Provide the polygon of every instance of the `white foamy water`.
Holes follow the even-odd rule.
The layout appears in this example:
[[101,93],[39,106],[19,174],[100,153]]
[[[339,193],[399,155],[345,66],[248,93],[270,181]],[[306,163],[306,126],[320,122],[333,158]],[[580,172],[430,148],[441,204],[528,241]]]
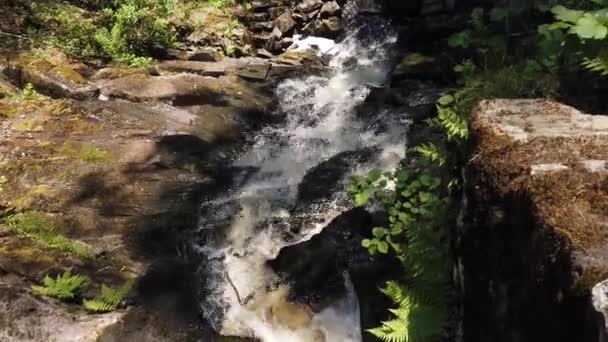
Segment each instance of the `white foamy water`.
[[[286,117],[284,125],[266,128],[257,138],[252,148],[235,162],[234,166],[253,171],[239,181],[240,186],[228,196],[202,204],[212,209],[215,218],[201,217],[201,229],[212,231],[219,229],[214,221],[222,221],[227,226],[221,238],[201,242],[199,250],[207,258],[201,268],[205,284],[201,306],[205,316],[222,334],[255,337],[265,342],[360,342],[361,336],[358,299],[347,273],[343,275],[346,293],[325,308],[313,310],[310,306],[289,301],[289,284],[284,284],[268,265],[268,261],[276,258],[282,248],[306,241],[322,231],[327,224],[349,208],[344,203],[344,193],[332,194],[302,209],[298,201],[298,191],[305,176],[318,165],[344,152],[372,149],[376,151],[372,160],[353,164],[343,177],[345,183],[351,173],[368,171],[372,166],[393,169],[405,155],[407,122],[401,116],[379,110],[363,118],[357,116],[356,110],[366,99],[373,87],[384,83],[387,72],[387,51],[395,42],[395,38],[388,34],[375,43],[363,45],[353,36],[334,46],[335,54],[330,63],[333,71],[329,76],[311,76],[299,79],[289,79],[279,85],[276,94],[280,104],[280,114]],[[382,130],[375,129],[379,122],[384,125]]]

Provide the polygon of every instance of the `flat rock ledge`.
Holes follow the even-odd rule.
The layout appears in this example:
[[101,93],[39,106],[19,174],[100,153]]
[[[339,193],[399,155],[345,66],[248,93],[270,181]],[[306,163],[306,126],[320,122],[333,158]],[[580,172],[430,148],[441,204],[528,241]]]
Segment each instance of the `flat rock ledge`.
[[603,341],[606,333],[603,315],[608,311],[608,298],[601,283],[608,275],[608,116],[584,114],[571,107],[548,100],[493,100],[481,102],[473,112],[470,157],[466,172],[467,208],[464,223],[456,233],[457,272],[463,281],[464,334],[466,341]]

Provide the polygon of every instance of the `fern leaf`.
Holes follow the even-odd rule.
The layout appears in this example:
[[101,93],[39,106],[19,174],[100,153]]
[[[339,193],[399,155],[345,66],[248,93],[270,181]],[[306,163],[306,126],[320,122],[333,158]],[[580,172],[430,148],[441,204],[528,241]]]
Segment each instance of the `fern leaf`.
[[455,112],[454,109],[437,106],[438,114],[436,120],[437,124],[444,129],[448,137],[448,140],[465,140],[468,136],[468,128],[466,120]]
[[414,147],[414,151],[421,155],[424,158],[442,167],[447,161],[447,156],[445,151],[432,143],[425,143]]
[[595,58],[589,58],[585,57],[581,63],[582,66],[591,71],[596,72],[604,76],[608,75],[608,58],[597,57]]
[[68,270],[54,279],[47,275],[43,280],[43,286],[31,286],[34,293],[41,296],[45,296],[55,298],[62,300],[67,300],[75,298],[77,294],[78,294],[84,290],[90,285],[90,281],[88,277],[83,275],[72,275]]
[[86,310],[93,312],[109,312],[118,309],[123,303],[125,298],[126,298],[132,287],[132,281],[128,281],[118,288],[112,288],[102,284],[100,296],[96,298],[83,300],[83,305]]

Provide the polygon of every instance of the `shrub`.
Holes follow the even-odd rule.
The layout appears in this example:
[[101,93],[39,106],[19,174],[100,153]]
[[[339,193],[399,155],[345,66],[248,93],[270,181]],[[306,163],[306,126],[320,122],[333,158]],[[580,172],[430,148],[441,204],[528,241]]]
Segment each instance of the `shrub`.
[[43,286],[32,286],[33,292],[38,295],[50,297],[62,300],[71,300],[73,299],[90,285],[90,281],[88,277],[83,275],[72,275],[68,270],[54,279],[47,275],[43,280]]
[[395,303],[396,307],[390,310],[394,317],[368,332],[385,341],[391,342],[402,341],[424,341],[438,336],[445,324],[447,308],[446,302],[449,268],[444,226],[447,219],[448,200],[441,195],[445,190],[433,164],[425,164],[421,170],[413,171],[404,170],[383,173],[377,170],[372,171],[365,177],[355,177],[347,189],[357,206],[362,206],[372,201],[380,202],[387,210],[389,224],[385,227],[374,227],[372,231],[373,237],[363,240],[362,245],[372,254],[379,253],[386,254],[391,252],[397,256],[406,270],[402,284],[391,280],[382,291],[386,295]]
[[149,57],[161,50],[173,46],[175,42],[175,29],[167,19],[172,9],[173,2],[169,0],[123,0],[116,9],[106,8],[103,12],[109,25],[97,31],[95,38],[105,53],[117,61],[137,66],[147,65],[152,61]]
[[95,38],[98,28],[94,20],[88,17],[85,12],[77,7],[69,5],[53,3],[33,2],[32,9],[35,19],[41,22],[51,32],[50,41],[51,44],[60,48],[68,55],[79,58],[97,56],[101,51],[98,43]]

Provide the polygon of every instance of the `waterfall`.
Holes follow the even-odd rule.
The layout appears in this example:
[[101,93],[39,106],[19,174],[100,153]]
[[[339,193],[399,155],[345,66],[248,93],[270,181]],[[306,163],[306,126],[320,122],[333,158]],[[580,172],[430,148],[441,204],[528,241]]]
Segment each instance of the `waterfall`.
[[[397,38],[384,26],[368,26],[355,31],[333,48],[334,54],[330,62],[331,71],[326,75],[317,75],[285,80],[277,87],[276,94],[279,104],[276,115],[284,118],[281,123],[264,129],[255,139],[254,144],[233,163],[234,168],[242,171],[235,175],[234,185],[228,193],[203,203],[200,227],[202,237],[197,250],[205,257],[201,269],[201,307],[205,317],[222,334],[257,338],[265,342],[311,342],[324,341],[354,342],[361,341],[361,334],[358,299],[347,272],[343,275],[344,293],[320,309],[290,300],[290,287],[267,263],[276,258],[281,249],[307,241],[321,232],[329,222],[352,207],[343,190],[349,177],[376,168],[390,170],[396,168],[405,155],[408,120],[405,114],[378,108],[371,113],[358,111],[374,87],[384,85],[389,69],[389,53]],[[319,165],[348,152],[356,152],[368,157],[348,159],[348,169],[341,173],[337,184],[320,184],[326,193],[303,199],[303,194],[309,187],[307,175]]]

